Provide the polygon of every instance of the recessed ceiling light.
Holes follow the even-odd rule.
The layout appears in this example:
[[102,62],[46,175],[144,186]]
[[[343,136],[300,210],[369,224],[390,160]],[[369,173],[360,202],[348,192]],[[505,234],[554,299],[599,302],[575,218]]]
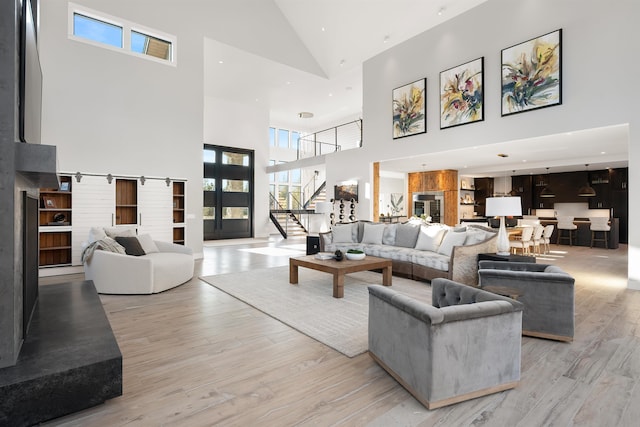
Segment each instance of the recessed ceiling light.
[[607,153],[604,151],[603,150],[600,154],[604,155],[605,154]]
[[341,60],[340,60],[339,64],[341,67],[344,66],[345,62],[345,60],[343,59]]
[[329,93],[328,96],[331,97],[334,95],[331,93]]
[[390,38],[390,36],[389,35],[385,35],[383,41],[383,43],[385,43],[389,42]]
[[311,112],[299,112],[298,115],[299,118],[311,118],[315,115]]
[[219,64],[223,64],[225,62],[223,60],[219,60],[218,62]]
[[445,12],[446,8],[443,7],[439,9],[438,12],[438,16],[444,15],[442,14]]
[[321,27],[321,31],[324,32],[326,31],[325,27]]
[[286,81],[286,85],[290,85],[291,83],[291,81]]

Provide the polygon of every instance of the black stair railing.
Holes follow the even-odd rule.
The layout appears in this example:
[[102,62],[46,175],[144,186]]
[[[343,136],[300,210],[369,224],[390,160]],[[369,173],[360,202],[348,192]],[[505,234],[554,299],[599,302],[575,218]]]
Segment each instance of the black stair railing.
[[321,184],[310,197],[303,205],[305,210],[309,208],[309,207],[325,189],[326,187],[326,181],[323,181]]
[[[289,193],[287,194],[292,206],[296,206],[298,208],[294,210],[287,207],[283,207],[276,197],[271,193],[269,193],[271,207],[269,216],[272,222],[276,227],[282,236],[286,239],[290,235],[289,223],[293,222],[299,230],[306,234],[307,233],[307,229],[302,222],[298,215],[309,214],[310,212],[302,208],[302,205],[294,193]],[[284,227],[281,223],[276,214],[285,214]]]

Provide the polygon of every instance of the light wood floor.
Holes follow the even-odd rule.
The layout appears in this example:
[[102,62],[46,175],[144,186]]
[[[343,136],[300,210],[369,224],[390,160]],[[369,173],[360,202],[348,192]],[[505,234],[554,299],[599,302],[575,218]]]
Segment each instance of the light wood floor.
[[[576,277],[576,332],[573,344],[523,337],[521,384],[515,389],[431,411],[424,409],[366,354],[350,359],[197,279],[199,275],[219,274],[287,264],[290,255],[304,252],[304,242],[271,241],[241,245],[204,247],[205,258],[196,263],[196,277],[187,284],[155,296],[100,296],[123,354],[124,395],[102,405],[51,422],[47,425],[82,426],[209,426],[290,426],[294,425],[387,426],[638,426],[640,420],[640,292],[626,290],[627,258],[626,245],[617,250],[594,249],[552,245],[553,255],[537,261],[557,264]],[[82,275],[40,279],[43,284],[82,279]]]

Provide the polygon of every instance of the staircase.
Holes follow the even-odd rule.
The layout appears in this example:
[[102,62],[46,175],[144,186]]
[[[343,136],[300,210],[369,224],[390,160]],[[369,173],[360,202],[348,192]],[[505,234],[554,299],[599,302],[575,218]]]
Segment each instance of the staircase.
[[272,221],[276,226],[284,238],[298,237],[307,235],[307,231],[292,210],[271,210],[270,215]]
[[271,205],[270,214],[270,219],[284,238],[304,236],[308,234],[307,230],[301,220],[302,216],[315,213],[315,207],[317,202],[322,202],[326,200],[326,182],[323,182],[313,195],[304,204],[296,203],[299,207],[298,209],[290,209],[283,206],[286,201],[280,201],[272,194],[270,194]]
[[326,193],[326,181],[324,181],[319,187],[314,194],[310,196],[309,200],[304,203],[304,206],[306,209],[315,211],[316,203],[319,202],[323,202],[327,200]]

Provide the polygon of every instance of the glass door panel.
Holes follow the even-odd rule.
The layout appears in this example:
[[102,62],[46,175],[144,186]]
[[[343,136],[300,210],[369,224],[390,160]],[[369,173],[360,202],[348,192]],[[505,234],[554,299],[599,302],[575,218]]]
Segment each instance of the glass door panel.
[[210,145],[204,145],[204,183],[203,187],[204,195],[203,217],[204,225],[204,239],[208,240],[253,237],[253,223],[254,151]]

